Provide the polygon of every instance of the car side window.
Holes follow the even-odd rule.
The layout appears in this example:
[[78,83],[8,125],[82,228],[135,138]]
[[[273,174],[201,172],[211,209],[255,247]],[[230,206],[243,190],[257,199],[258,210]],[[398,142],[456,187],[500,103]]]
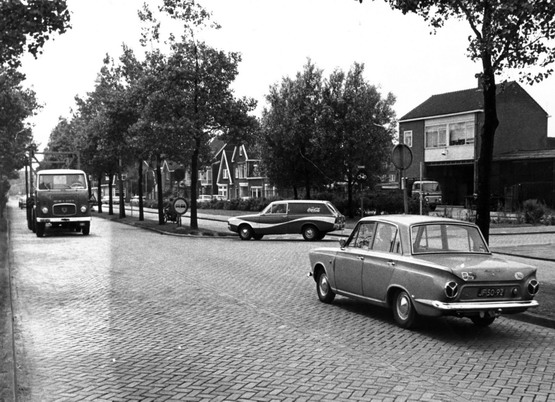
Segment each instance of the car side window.
[[374,235],[374,231],[375,223],[373,222],[365,222],[367,223],[362,223],[357,226],[356,232],[351,239],[351,242],[346,246],[351,247],[360,248],[368,250],[371,244],[372,244],[372,240]]
[[391,252],[393,248],[397,234],[397,230],[395,226],[385,223],[380,222],[377,227],[376,234],[372,248],[373,251]]
[[273,205],[270,211],[270,213],[275,214],[285,214],[287,211],[287,204],[285,203],[277,203]]

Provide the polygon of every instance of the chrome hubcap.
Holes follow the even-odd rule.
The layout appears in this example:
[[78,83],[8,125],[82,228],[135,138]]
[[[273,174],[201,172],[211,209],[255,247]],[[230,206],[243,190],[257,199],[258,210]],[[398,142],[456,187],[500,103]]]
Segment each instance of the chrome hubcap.
[[400,318],[404,320],[408,318],[409,313],[410,309],[410,302],[405,295],[403,295],[398,299],[397,306],[397,311]]
[[320,280],[320,286],[319,284],[321,294],[326,296],[329,290],[329,284],[326,276],[325,275],[321,275]]

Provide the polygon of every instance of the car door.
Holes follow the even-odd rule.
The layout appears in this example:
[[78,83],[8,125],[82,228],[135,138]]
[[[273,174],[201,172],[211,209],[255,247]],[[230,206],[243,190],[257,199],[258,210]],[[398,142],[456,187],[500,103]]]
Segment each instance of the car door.
[[257,233],[262,234],[281,234],[286,233],[287,206],[287,202],[273,202],[265,213],[261,214],[256,228],[255,229]]
[[362,281],[363,295],[368,298],[379,301],[384,301],[387,293],[387,289],[391,279],[401,251],[400,239],[397,227],[389,223],[379,222],[376,227],[376,233],[368,255],[363,261],[362,274]]
[[341,291],[360,296],[362,295],[362,277],[363,263],[366,257],[374,235],[375,222],[361,222],[355,229],[347,244],[337,253],[335,264],[335,281],[337,289]]

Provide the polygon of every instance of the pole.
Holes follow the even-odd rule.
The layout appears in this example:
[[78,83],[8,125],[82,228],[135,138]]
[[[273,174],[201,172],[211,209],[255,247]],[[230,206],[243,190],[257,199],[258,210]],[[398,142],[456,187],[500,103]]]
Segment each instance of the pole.
[[422,184],[423,178],[423,163],[421,160],[420,165],[420,194],[419,198],[420,210],[420,215],[423,215],[423,182]]

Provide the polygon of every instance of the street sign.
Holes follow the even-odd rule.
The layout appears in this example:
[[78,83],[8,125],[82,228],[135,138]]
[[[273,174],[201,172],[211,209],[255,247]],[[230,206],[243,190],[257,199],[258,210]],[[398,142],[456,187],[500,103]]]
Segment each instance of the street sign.
[[173,208],[176,213],[180,215],[184,215],[187,211],[188,209],[188,205],[187,201],[183,198],[179,197],[174,200],[173,204]]
[[404,170],[408,168],[411,165],[413,157],[411,149],[407,145],[403,144],[399,144],[394,147],[392,154],[392,161],[394,165],[397,169]]

